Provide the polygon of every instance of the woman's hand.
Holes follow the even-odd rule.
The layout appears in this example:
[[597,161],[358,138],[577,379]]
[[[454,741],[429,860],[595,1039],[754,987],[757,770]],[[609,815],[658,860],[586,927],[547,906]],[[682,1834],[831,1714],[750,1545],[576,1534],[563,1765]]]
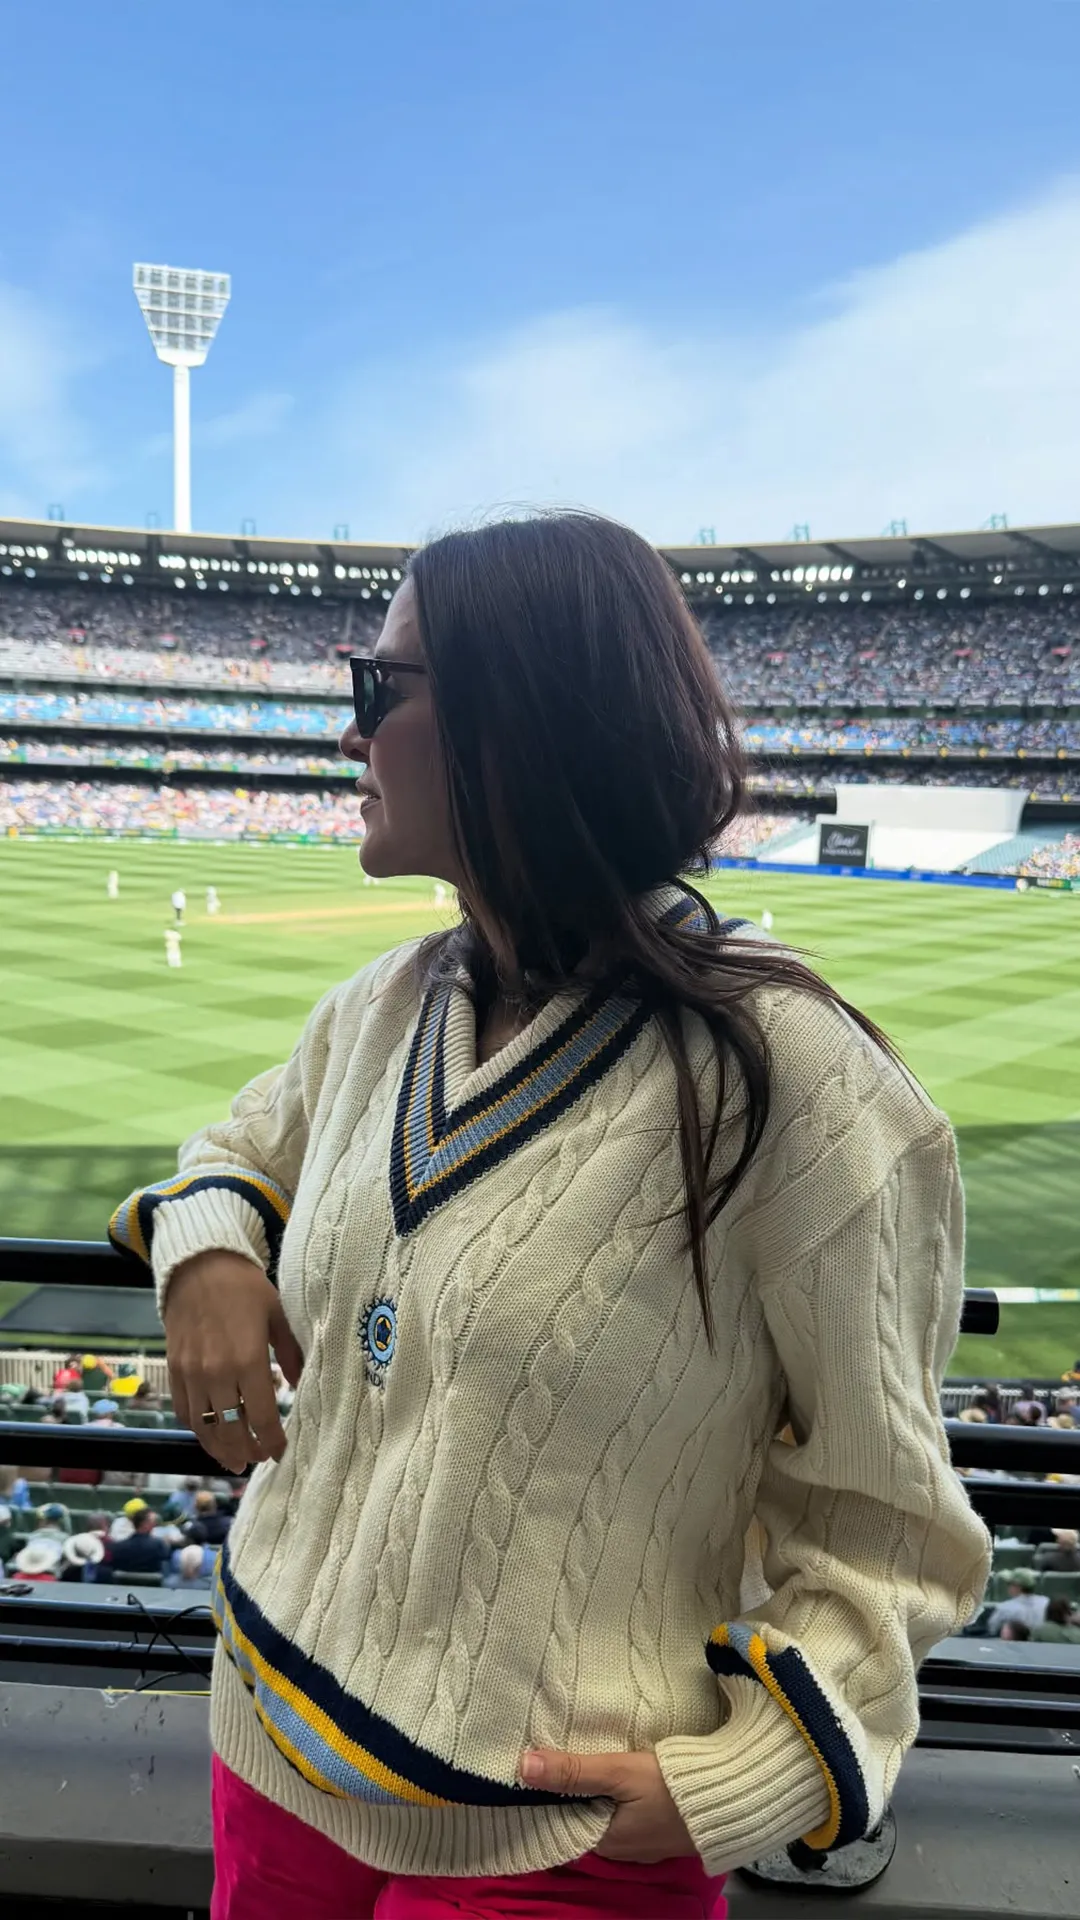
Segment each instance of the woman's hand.
[[[304,1359],[286,1320],[279,1295],[260,1266],[230,1251],[207,1251],[184,1262],[173,1272],[166,1296],[164,1318],[172,1398],[179,1421],[193,1430],[203,1447],[231,1474],[240,1476],[249,1464],[282,1457],[287,1443],[276,1403],[269,1356],[271,1346],[291,1387],[297,1387]],[[241,1421],[225,1424],[220,1417],[224,1409],[242,1405]],[[219,1414],[218,1422],[208,1425],[199,1417],[211,1408]]]
[[616,1803],[615,1814],[593,1851],[604,1859],[652,1865],[664,1859],[693,1855],[698,1851],[668,1789],[655,1754],[645,1751],[585,1755],[533,1748],[520,1758],[519,1768],[523,1783],[563,1794],[612,1798]]

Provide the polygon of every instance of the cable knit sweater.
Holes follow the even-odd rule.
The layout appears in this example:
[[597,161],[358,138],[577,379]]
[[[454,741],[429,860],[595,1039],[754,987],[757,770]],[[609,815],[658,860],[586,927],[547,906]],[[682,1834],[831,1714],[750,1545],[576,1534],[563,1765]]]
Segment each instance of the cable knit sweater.
[[[685,1240],[674,1071],[654,1019],[616,990],[556,998],[494,1058],[476,1066],[474,1014],[458,980],[418,998],[411,942],[365,968],[319,1002],[289,1062],[260,1076],[181,1150],[179,1175],[130,1197],[112,1219],[114,1243],[152,1264],[161,1301],[177,1264],[202,1249],[229,1248],[267,1265],[305,1357],[283,1459],[255,1470],[219,1565],[212,1723],[214,1749],[248,1783],[378,1870],[400,1874],[499,1875],[546,1869],[591,1851],[614,1815],[611,1799],[566,1798],[516,1784],[518,1754],[531,1744],[587,1753],[651,1749],[708,1872],[715,1875],[801,1836],[829,1849],[875,1826],[918,1725],[916,1667],[934,1643],[972,1617],[988,1578],[989,1539],[951,1468],[937,1398],[961,1311],[963,1211],[953,1136],[944,1114],[839,1009],[793,989],[757,995],[771,1056],[772,1114],[751,1171],[707,1236],[717,1349],[710,1355]],[[705,1024],[686,1012],[683,1032],[707,1117],[716,1080]],[[648,895],[651,910],[691,925],[698,910],[679,888]],[[737,1111],[721,1131],[721,1155],[735,1152]]]

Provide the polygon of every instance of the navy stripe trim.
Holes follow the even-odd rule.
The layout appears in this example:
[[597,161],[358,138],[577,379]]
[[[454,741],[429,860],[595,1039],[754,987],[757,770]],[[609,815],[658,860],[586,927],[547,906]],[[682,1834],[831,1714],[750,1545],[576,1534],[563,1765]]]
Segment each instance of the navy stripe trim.
[[552,1805],[567,1799],[593,1800],[595,1795],[571,1796],[522,1787],[510,1787],[450,1764],[429,1753],[340,1685],[326,1667],[304,1654],[274,1626],[238,1582],[229,1564],[227,1542],[220,1555],[220,1583],[240,1631],[272,1669],[291,1683],[347,1737],[396,1774],[435,1797],[453,1804],[484,1806]]

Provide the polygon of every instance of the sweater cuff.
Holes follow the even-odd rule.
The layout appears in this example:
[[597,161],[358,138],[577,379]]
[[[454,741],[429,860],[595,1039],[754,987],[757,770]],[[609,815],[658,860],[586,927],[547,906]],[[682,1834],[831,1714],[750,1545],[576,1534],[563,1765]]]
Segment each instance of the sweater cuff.
[[674,1735],[658,1743],[654,1752],[670,1793],[710,1876],[727,1872],[762,1857],[821,1827],[829,1816],[829,1796],[820,1766],[784,1710],[754,1680],[735,1678],[724,1683],[731,1710],[723,1726],[707,1736]]
[[159,1205],[155,1211],[151,1258],[158,1312],[163,1317],[168,1288],[176,1268],[197,1254],[212,1251],[231,1251],[266,1269],[269,1263],[269,1248],[265,1228],[257,1210],[237,1193],[224,1188],[206,1188],[190,1198],[178,1199]]

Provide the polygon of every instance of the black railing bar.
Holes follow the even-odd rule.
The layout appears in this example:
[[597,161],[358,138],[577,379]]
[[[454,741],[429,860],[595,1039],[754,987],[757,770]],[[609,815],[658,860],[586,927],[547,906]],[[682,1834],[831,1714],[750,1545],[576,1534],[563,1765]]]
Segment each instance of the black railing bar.
[[998,1736],[993,1729],[980,1730],[977,1740],[957,1731],[944,1722],[920,1728],[914,1744],[921,1749],[1021,1754],[1029,1757],[1052,1757],[1061,1754],[1080,1756],[1080,1741],[1076,1741],[1068,1731],[1056,1733],[1045,1732],[1042,1738],[1022,1740],[1004,1731]]
[[55,1426],[23,1421],[0,1421],[0,1456],[22,1466],[88,1467],[109,1470],[156,1471],[229,1478],[243,1477],[230,1474],[200,1446],[194,1434],[183,1428],[155,1429],[114,1429],[85,1426]]
[[[140,1263],[121,1255],[106,1241],[45,1240],[35,1238],[0,1236],[0,1281],[24,1282],[47,1286],[53,1284],[126,1286],[147,1290],[151,1284],[150,1274]],[[960,1322],[960,1332],[993,1335],[999,1326],[999,1303],[993,1289],[965,1289]]]
[[[20,1465],[112,1466],[222,1475],[221,1465],[202,1449],[193,1433],[184,1428],[100,1428],[87,1425],[64,1426],[17,1420],[0,1422],[0,1446]],[[945,1423],[955,1466],[970,1464],[969,1435],[979,1435],[981,1463],[985,1466],[1007,1454],[1013,1472],[1080,1471],[1080,1431],[1025,1432],[1018,1430],[997,1440],[978,1427],[951,1421]],[[1010,1484],[1019,1492],[1033,1490],[1030,1482],[1005,1483],[996,1481],[965,1481],[965,1487],[976,1510],[984,1513]],[[1080,1487],[1059,1489],[1080,1503]]]
[[1045,1693],[1075,1695],[1080,1702],[1080,1664],[1073,1668],[978,1664],[968,1665],[959,1660],[937,1659],[930,1654],[919,1669],[919,1689],[976,1690],[984,1695],[993,1695],[998,1688]]
[[121,1255],[106,1241],[69,1241],[0,1237],[0,1281],[43,1285],[64,1285],[126,1287],[148,1290],[151,1285],[150,1273],[139,1263]]
[[[1080,1430],[1009,1427],[988,1423],[982,1426],[947,1417],[944,1422],[954,1465],[968,1468],[1001,1469],[1023,1472],[1056,1471],[1080,1471]],[[1068,1461],[1075,1455],[1078,1463],[1070,1468]]]
[[[121,1627],[135,1633],[152,1635],[174,1625],[182,1612],[185,1632],[212,1640],[215,1631],[209,1605],[197,1612],[183,1602],[189,1597],[175,1589],[144,1589],[156,1599],[159,1594],[177,1592],[179,1604],[166,1605],[159,1613],[118,1602],[111,1604],[104,1601],[85,1605],[49,1599],[36,1595],[21,1596],[0,1594],[0,1622],[52,1626],[59,1628],[84,1627],[89,1631],[105,1631],[114,1635]],[[7,1576],[3,1584],[18,1583],[18,1573]]]
[[1080,1700],[1029,1700],[1011,1696],[993,1696],[925,1690],[920,1687],[919,1694],[921,1718],[931,1721],[972,1721],[979,1724],[987,1722],[1004,1726],[1044,1726],[1052,1730],[1067,1729],[1080,1733]]
[[206,1646],[177,1642],[175,1651],[162,1636],[152,1653],[147,1647],[135,1647],[129,1642],[0,1633],[0,1660],[35,1661],[44,1665],[54,1664],[112,1668],[151,1672],[180,1671],[187,1661],[199,1677],[209,1676],[213,1652]]
[[991,1486],[964,1481],[964,1487],[973,1509],[988,1526],[1016,1525],[1080,1527],[1080,1486],[1000,1482]]

